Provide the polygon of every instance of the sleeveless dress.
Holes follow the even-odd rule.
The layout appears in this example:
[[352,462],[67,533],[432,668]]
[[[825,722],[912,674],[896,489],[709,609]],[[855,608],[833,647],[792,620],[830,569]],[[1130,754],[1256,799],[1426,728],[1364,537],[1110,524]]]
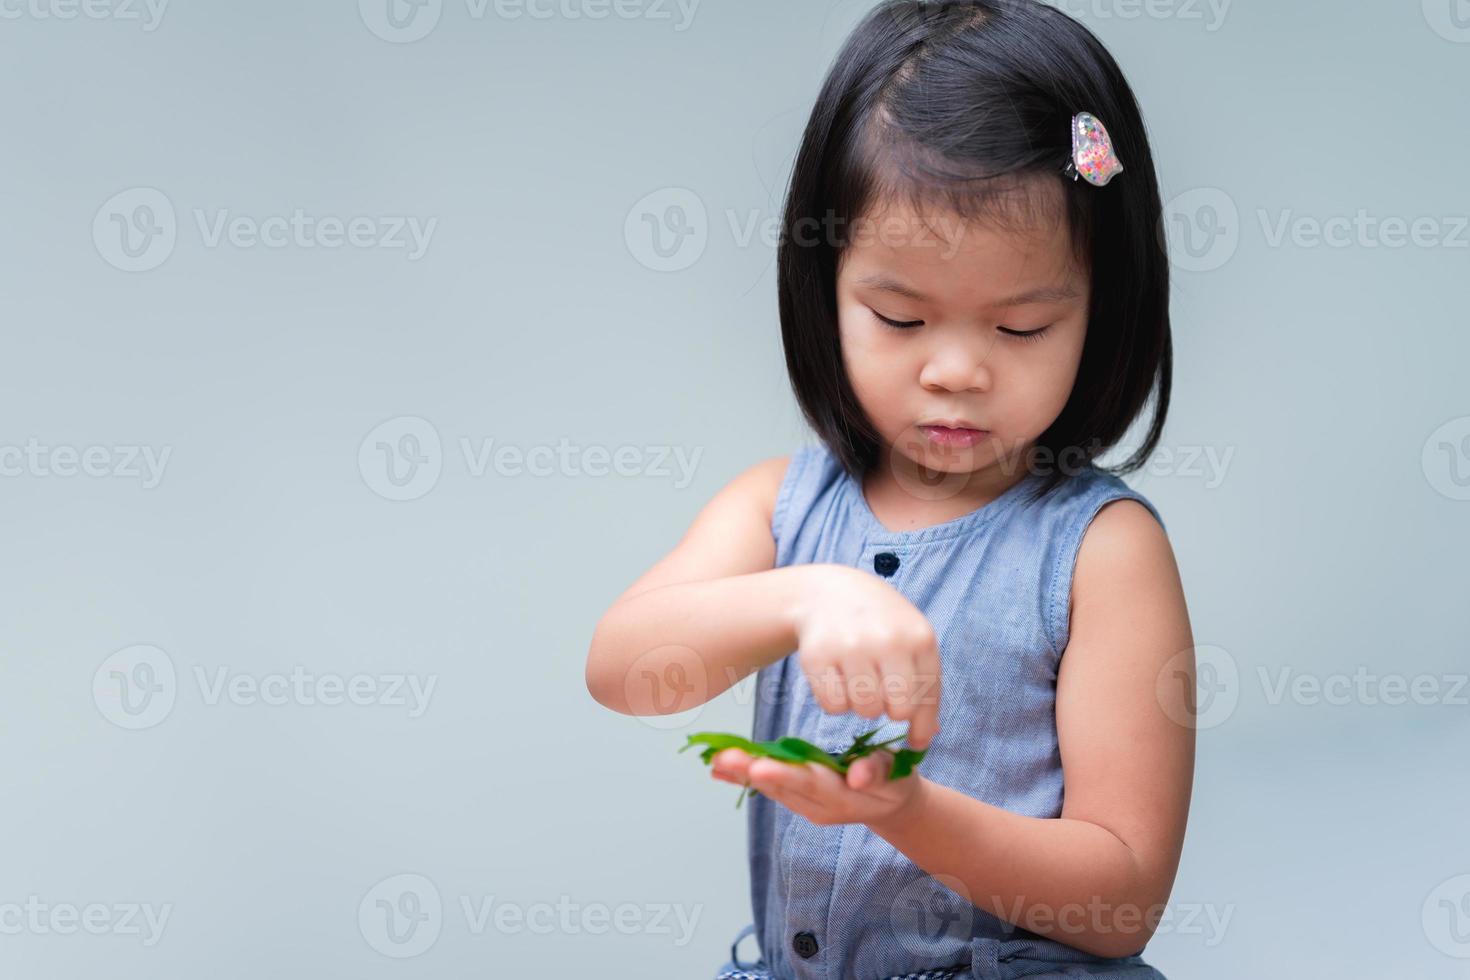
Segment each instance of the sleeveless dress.
[[[1085,529],[1104,504],[1122,498],[1138,500],[1163,524],[1154,506],[1116,477],[1089,466],[1037,503],[1022,499],[1041,478],[1032,473],[992,501],[952,521],[915,530],[890,531],[871,512],[860,487],[821,443],[803,445],[793,453],[771,517],[778,567],[804,563],[839,563],[882,577],[927,615],[939,640],[942,670],[940,730],[919,767],[924,777],[1018,814],[1055,819],[1062,810],[1063,779],[1055,720],[1055,682],[1068,637],[1071,574]],[[760,794],[746,797],[753,923],[740,931],[716,980],[940,980],[951,977],[1002,980],[1023,976],[1164,979],[1139,956],[1101,958],[1006,922],[950,890],[861,823],[820,827]],[[881,726],[877,741],[904,734],[908,723],[855,714],[828,715],[815,700],[793,653],[757,671],[752,739],[769,741],[791,733],[838,753],[859,733]],[[740,959],[739,944],[754,934],[761,954],[752,964]]]

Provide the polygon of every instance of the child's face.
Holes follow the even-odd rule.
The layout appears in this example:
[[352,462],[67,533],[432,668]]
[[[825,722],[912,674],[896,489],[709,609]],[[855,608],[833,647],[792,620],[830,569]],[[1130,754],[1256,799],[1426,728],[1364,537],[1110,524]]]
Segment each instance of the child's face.
[[[1052,424],[1065,406],[1079,366],[1087,324],[1089,284],[1087,273],[1075,265],[1065,219],[1047,219],[1022,227],[998,227],[893,204],[853,224],[853,239],[840,260],[837,285],[839,333],[848,376],[862,405],[890,452],[883,454],[888,465],[959,474],[1006,472],[1017,480],[1025,473],[1008,468],[1024,460],[1026,449]],[[955,419],[990,433],[971,447],[938,445],[918,427],[936,419]],[[1061,293],[1017,304],[1015,297],[1041,288]],[[878,283],[881,278],[920,295],[917,299]],[[1006,334],[1045,328],[1045,333],[1029,339]],[[902,323],[923,322],[917,327],[893,328],[878,316]]]

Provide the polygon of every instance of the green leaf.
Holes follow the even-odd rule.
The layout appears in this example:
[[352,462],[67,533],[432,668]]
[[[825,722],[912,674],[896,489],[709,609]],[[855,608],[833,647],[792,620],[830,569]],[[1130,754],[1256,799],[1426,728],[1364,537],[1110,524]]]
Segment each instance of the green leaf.
[[923,758],[927,750],[900,749],[895,755],[892,768],[889,774],[890,780],[909,775]]
[[[888,779],[896,779],[912,774],[928,750],[901,749],[893,750],[886,747],[907,737],[899,736],[880,743],[870,742],[879,730],[875,728],[855,737],[851,745],[839,755],[834,755],[809,742],[794,736],[786,736],[773,741],[756,742],[734,733],[702,732],[689,735],[686,744],[678,750],[682,752],[694,745],[706,745],[701,754],[702,761],[711,765],[714,755],[727,748],[739,748],[754,757],[772,758],[790,764],[818,763],[845,775],[852,762],[880,750],[894,755]],[[759,795],[758,791],[746,784],[737,800],[736,808],[740,807],[747,795]]]
[[686,744],[678,750],[682,752],[697,744],[705,744],[716,753],[726,748],[737,747],[752,752],[756,750],[756,744],[749,739],[732,733],[700,732],[688,736]]
[[819,747],[794,736],[787,736],[773,742],[757,743],[767,750],[769,757],[792,763],[815,762],[841,772],[845,771],[829,753]]

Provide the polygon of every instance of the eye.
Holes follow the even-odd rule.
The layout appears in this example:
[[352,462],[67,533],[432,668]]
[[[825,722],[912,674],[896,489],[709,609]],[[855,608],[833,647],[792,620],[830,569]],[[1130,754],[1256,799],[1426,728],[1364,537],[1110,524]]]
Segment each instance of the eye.
[[895,329],[906,330],[915,328],[923,324],[923,320],[909,321],[896,321],[888,318],[878,313],[874,309],[873,313],[876,318],[884,324]]
[[1041,340],[1043,335],[1049,330],[1052,325],[1048,325],[1037,329],[1029,331],[1016,331],[1003,327],[999,328],[1001,332],[1024,342],[1037,342]]

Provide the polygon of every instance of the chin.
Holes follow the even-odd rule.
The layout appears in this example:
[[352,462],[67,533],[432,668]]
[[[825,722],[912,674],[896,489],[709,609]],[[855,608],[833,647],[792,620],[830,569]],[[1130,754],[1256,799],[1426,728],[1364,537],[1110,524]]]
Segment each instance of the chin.
[[[986,448],[962,449],[947,451],[934,449],[927,446],[916,446],[911,442],[895,444],[894,450],[912,463],[932,471],[951,473],[971,473],[984,468],[992,462],[992,455]],[[908,437],[916,443],[922,436]]]

